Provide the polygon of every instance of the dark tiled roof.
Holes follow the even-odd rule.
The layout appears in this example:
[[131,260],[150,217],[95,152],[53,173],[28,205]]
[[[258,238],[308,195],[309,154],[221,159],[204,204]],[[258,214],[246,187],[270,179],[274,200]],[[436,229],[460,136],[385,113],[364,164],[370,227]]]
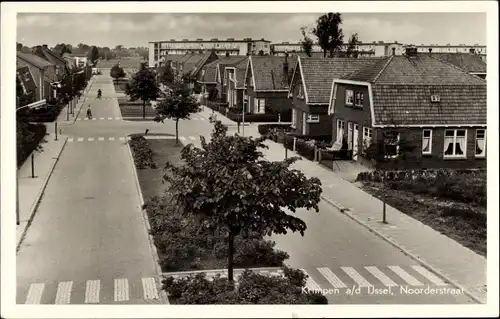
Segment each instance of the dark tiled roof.
[[23,60],[28,63],[29,63],[38,68],[42,69],[48,66],[52,66],[55,65],[33,54],[29,53],[20,52],[18,51],[16,55],[18,59],[19,58]]
[[181,60],[186,58],[186,55],[182,55],[176,54],[178,55],[171,54],[173,55],[166,55],[165,57],[165,61],[181,61]]
[[463,83],[469,85],[481,85],[486,84],[484,80],[474,76],[469,75],[459,68],[428,55],[418,55],[413,58],[402,56],[391,56],[385,67],[381,70],[380,74],[373,82],[379,84],[398,84],[445,85],[447,84],[454,85]]
[[[253,89],[257,91],[262,90],[288,90],[288,83],[283,83],[283,64],[285,60],[285,57],[279,56],[251,56],[251,62],[252,72],[255,83],[255,88]],[[297,57],[293,56],[288,58],[288,73],[287,78],[293,74],[293,69],[297,61]]]
[[245,59],[235,65],[236,71],[236,80],[237,80],[236,84],[236,88],[241,89],[239,88],[244,88],[245,80],[245,76],[246,68],[248,63],[249,62]]
[[202,67],[204,68],[201,69],[205,71],[204,75],[200,80],[200,82],[211,83],[216,83],[216,78],[217,66],[219,62],[219,60],[215,60],[211,62]]
[[216,54],[210,51],[203,54],[201,57],[194,65],[191,69],[190,71],[190,75],[193,76],[197,75],[199,70],[201,70],[201,69],[206,62],[211,56],[212,54]]
[[224,72],[224,68],[227,66],[232,66],[237,64],[243,61],[245,61],[245,65],[248,58],[247,56],[228,56],[230,57],[223,56],[225,57],[220,57],[218,61],[218,66],[221,77],[223,77]]
[[472,73],[486,73],[487,68],[486,64],[479,55],[477,55],[466,53],[432,53],[432,56],[438,59],[452,64],[462,69],[467,72]]
[[[376,84],[372,86],[374,114],[375,116],[375,124],[417,125],[434,124],[440,125],[467,124],[486,124],[487,112],[486,84],[482,85],[384,85]],[[440,96],[440,102],[432,103],[430,97],[436,94]]]
[[381,58],[314,58],[300,58],[300,65],[302,70],[303,82],[305,85],[307,99],[307,103],[316,104],[323,104],[328,105],[331,91],[332,82],[334,78],[344,78],[351,74],[358,71],[364,67],[375,64],[381,60]]
[[61,57],[56,54],[49,49],[47,49],[41,46],[39,46],[34,49],[34,54],[40,57],[45,59],[53,64],[58,65],[66,65],[66,61]]

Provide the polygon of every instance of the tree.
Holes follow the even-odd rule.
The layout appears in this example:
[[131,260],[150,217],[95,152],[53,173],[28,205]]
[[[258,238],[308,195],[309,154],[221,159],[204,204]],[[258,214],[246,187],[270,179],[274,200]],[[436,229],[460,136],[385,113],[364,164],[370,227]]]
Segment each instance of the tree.
[[281,234],[298,231],[302,236],[306,228],[306,222],[284,211],[295,212],[297,208],[315,209],[317,213],[322,190],[320,180],[315,177],[308,179],[301,171],[289,168],[298,158],[288,158],[281,162],[270,162],[262,158],[263,154],[258,149],[268,147],[263,143],[265,138],[242,137],[238,135],[227,136],[227,127],[217,121],[210,142],[206,142],[204,137],[200,137],[202,149],[196,148],[191,144],[186,146],[181,152],[182,166],[175,166],[167,162],[165,180],[168,185],[168,193],[185,214],[192,214],[202,227],[224,232],[228,239],[228,279],[233,282],[233,267],[234,237],[239,234],[243,235],[253,232],[270,235],[274,233]]
[[340,13],[332,13],[330,12],[319,17],[317,21],[317,26],[313,29],[312,33],[318,38],[318,44],[322,47],[324,54],[325,58],[328,51],[331,57],[333,57],[334,53],[340,50],[343,44],[343,31],[340,26],[342,23],[342,18]]
[[119,45],[115,46],[115,50],[114,48],[115,51],[119,51],[123,50],[123,45]]
[[258,53],[259,56],[264,56],[264,51],[262,50],[261,49]]
[[90,52],[90,60],[93,64],[94,66],[96,65],[98,60],[99,60],[99,51],[97,47],[95,46],[93,46]]
[[117,64],[116,64],[111,68],[110,72],[110,76],[116,80],[114,81],[116,81],[121,78],[125,77],[126,75],[125,71]]
[[141,70],[140,70],[134,75],[129,83],[127,83],[125,90],[125,94],[129,96],[132,100],[136,100],[140,99],[143,103],[143,119],[145,119],[145,109],[146,103],[150,101],[155,100],[159,97],[160,91],[156,79],[156,75],[153,71],[148,69],[141,66]]
[[179,120],[189,119],[191,114],[196,113],[200,111],[200,107],[191,90],[181,83],[175,83],[170,91],[166,95],[157,105],[155,110],[157,114],[154,120],[163,123],[166,118],[174,120],[176,125],[176,144],[178,144],[178,128]]
[[305,26],[303,26],[302,28],[301,26],[301,31],[303,38],[301,41],[301,45],[303,50],[308,57],[312,57],[313,41],[308,35],[307,37],[306,30],[307,30]]
[[358,34],[357,33],[353,33],[355,34],[352,34],[349,40],[348,45],[346,52],[348,57],[352,57],[350,56],[357,58],[358,56],[358,51],[356,48],[356,47],[360,42],[358,38]]
[[165,85],[169,85],[173,83],[175,78],[174,75],[172,68],[171,69],[170,65],[166,65],[158,69],[159,77],[159,82]]
[[22,51],[23,45],[22,43],[16,42],[16,51]]

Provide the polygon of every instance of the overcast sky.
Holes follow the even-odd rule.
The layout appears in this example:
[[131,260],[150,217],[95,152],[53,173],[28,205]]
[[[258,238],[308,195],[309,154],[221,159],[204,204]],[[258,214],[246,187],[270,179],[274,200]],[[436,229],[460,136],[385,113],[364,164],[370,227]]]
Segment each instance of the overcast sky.
[[[273,42],[300,40],[300,27],[304,25],[311,28],[322,13],[199,13],[175,14],[161,13],[156,14],[144,13],[82,13],[78,14],[66,13],[20,13],[17,17],[17,41],[29,46],[44,44],[52,46],[58,43],[85,44],[113,47],[119,44],[129,47],[134,46],[146,46],[149,41],[176,39],[217,38],[264,38]],[[358,33],[360,40],[364,42],[379,41],[396,41],[407,44],[486,44],[486,15],[482,13],[342,13],[345,39],[354,32]]]

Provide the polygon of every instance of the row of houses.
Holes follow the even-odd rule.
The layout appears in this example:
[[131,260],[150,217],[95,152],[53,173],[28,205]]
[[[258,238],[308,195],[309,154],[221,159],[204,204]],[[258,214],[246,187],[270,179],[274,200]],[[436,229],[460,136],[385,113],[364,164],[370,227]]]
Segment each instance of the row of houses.
[[[270,112],[290,112],[293,134],[303,137],[330,141],[351,151],[351,159],[361,162],[367,160],[370,145],[384,145],[388,157],[400,156],[399,148],[402,141],[411,141],[415,145],[408,155],[413,160],[405,161],[404,165],[430,168],[443,167],[484,167],[486,155],[486,63],[477,55],[465,53],[441,54],[419,53],[416,48],[407,48],[405,54],[382,57],[342,58],[321,58],[297,56],[234,56],[218,57],[213,53],[185,56],[168,56],[167,62],[178,76],[189,74],[191,85],[200,92],[206,93],[216,89],[217,97],[231,108],[259,114]],[[386,136],[387,129],[391,129],[391,136]]]
[[16,54],[16,64],[17,76],[24,94],[27,98],[25,100],[28,104],[32,103],[36,106],[41,105],[50,100],[56,98],[57,91],[69,70],[76,67],[84,67],[87,62],[80,57],[69,54],[65,54],[61,56],[51,50],[45,45],[40,45],[33,48],[31,52],[25,52],[18,50]]

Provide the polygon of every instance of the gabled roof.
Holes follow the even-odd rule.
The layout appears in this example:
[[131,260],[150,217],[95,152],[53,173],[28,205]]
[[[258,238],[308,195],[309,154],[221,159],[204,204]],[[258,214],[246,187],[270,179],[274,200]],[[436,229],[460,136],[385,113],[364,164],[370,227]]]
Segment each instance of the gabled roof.
[[344,78],[349,75],[354,73],[367,66],[380,63],[381,58],[331,58],[305,58],[299,57],[298,62],[298,67],[296,72],[300,72],[305,91],[306,104],[315,104],[328,105],[330,97],[332,81],[335,78]]
[[231,65],[226,65],[226,67],[231,66],[235,68],[236,78],[236,88],[239,89],[243,89],[245,86],[245,73],[248,61],[245,58],[238,63]]
[[17,50],[17,55],[16,53],[17,58],[21,59],[26,62],[40,69],[42,69],[49,66],[53,66],[55,65],[51,63],[46,60],[39,57],[38,56],[31,53],[26,53],[18,51]]
[[[253,81],[255,84],[254,91],[288,91],[288,83],[284,83],[283,78],[283,65],[285,61],[285,57],[279,56],[251,56],[250,66],[253,77]],[[288,64],[288,75],[286,75],[287,80],[293,73],[293,70],[297,57],[293,56],[287,58]]]
[[486,73],[487,68],[486,63],[479,55],[472,54],[468,53],[432,53],[432,56],[438,59],[452,64],[460,68],[469,73]]
[[234,66],[238,64],[243,61],[247,62],[248,57],[246,56],[236,55],[238,56],[228,56],[220,57],[218,61],[217,68],[218,68],[219,76],[222,76],[224,73],[224,68],[227,66]]
[[186,74],[191,74],[191,72],[196,65],[201,62],[206,58],[206,54],[191,54],[184,60],[180,62],[183,63],[183,73]]
[[210,51],[205,53],[202,56],[195,64],[192,68],[190,72],[191,77],[192,76],[196,76],[202,68],[206,63],[211,56],[214,55],[217,59],[217,55],[214,52]]
[[[486,125],[486,81],[478,77],[468,74],[460,68],[429,55],[419,55],[415,57],[399,56],[393,56],[385,58],[380,62],[367,67],[344,79],[363,85],[370,84],[372,95],[372,120],[374,125],[461,125],[465,124],[474,125]],[[431,95],[439,95],[440,102],[431,102]]]
[[37,46],[36,48],[35,46],[33,53],[38,56],[56,65],[66,65],[66,61],[61,57],[56,54],[47,48],[45,48],[42,46]]
[[215,60],[207,64],[202,67],[202,70],[205,71],[203,76],[201,76],[199,82],[206,83],[216,83],[217,81],[216,75],[217,71],[217,67],[220,60]]

